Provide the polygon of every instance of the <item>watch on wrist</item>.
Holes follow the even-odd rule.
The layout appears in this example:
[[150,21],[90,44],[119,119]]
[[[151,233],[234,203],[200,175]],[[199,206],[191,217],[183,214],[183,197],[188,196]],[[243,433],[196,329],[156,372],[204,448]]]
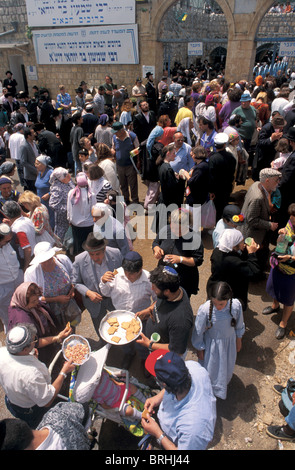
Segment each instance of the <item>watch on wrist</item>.
[[149,351],[152,352],[152,346],[154,343],[154,341],[150,341],[148,348]]
[[161,445],[162,441],[166,435],[165,433],[162,433],[160,437],[159,435],[159,439],[158,437],[156,440],[159,445]]

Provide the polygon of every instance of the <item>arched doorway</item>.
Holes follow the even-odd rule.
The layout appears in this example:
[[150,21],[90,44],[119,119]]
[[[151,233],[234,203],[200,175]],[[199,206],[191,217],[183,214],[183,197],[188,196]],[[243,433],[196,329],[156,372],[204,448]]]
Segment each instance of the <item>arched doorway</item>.
[[[267,11],[260,23],[256,33],[257,48],[255,60],[254,75],[258,73],[263,75],[269,73],[274,76],[280,68],[284,73],[289,68],[295,67],[295,49],[293,55],[289,57],[284,54],[284,43],[295,43],[295,37],[294,33],[295,27],[295,17],[294,13],[287,13],[284,9],[287,5],[274,2],[274,3]],[[279,6],[283,6],[282,10]]]
[[[175,62],[179,63],[187,68],[191,65],[197,65],[201,61],[207,60],[215,65],[215,60],[221,61],[221,67],[225,65],[227,43],[228,39],[228,31],[227,20],[219,4],[214,0],[178,0],[166,10],[159,25],[157,40],[163,43],[164,48],[163,61],[163,69],[169,69],[173,68]],[[194,51],[194,44],[197,45]]]

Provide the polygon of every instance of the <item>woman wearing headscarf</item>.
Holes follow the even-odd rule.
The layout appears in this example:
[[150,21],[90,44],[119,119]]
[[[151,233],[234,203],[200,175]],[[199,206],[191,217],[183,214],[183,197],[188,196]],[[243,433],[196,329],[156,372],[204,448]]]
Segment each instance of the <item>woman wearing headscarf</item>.
[[194,146],[197,137],[193,134],[194,125],[193,121],[188,117],[187,117],[183,119],[182,119],[179,124],[177,128],[177,131],[181,132],[184,136],[186,139],[186,143],[190,145],[190,146]]
[[69,223],[71,224],[74,244],[73,249],[73,254],[76,255],[84,251],[82,248],[82,244],[93,229],[93,219],[91,213],[92,208],[96,202],[95,194],[91,192],[85,173],[82,172],[77,174],[76,179],[76,187],[69,191],[67,203],[67,215]]
[[54,231],[61,241],[63,242],[66,233],[69,227],[69,223],[67,217],[67,200],[69,191],[75,187],[74,183],[72,182],[71,177],[67,169],[60,167],[55,168],[49,179],[50,185],[50,192],[49,207],[54,210],[55,220],[55,226]]
[[109,125],[109,116],[106,114],[101,114],[99,118],[99,123],[95,130],[94,136],[96,140],[97,143],[103,143],[107,145],[108,145],[108,147],[112,148],[113,140],[113,134],[110,126]]
[[74,299],[75,292],[72,282],[73,266],[71,260],[65,255],[61,254],[57,254],[57,249],[52,247],[48,242],[40,242],[35,246],[34,253],[34,257],[25,273],[24,282],[32,282],[36,284],[40,287],[42,294],[41,300],[49,306],[55,325],[59,328],[65,328],[68,321],[79,323],[81,312]]
[[46,155],[39,155],[35,161],[35,166],[38,172],[37,177],[35,182],[35,186],[37,194],[40,198],[42,203],[47,207],[49,215],[49,222],[53,230],[54,228],[54,211],[49,207],[50,189],[50,184],[49,180],[51,175],[53,172],[53,168],[51,165],[51,158]]
[[150,133],[146,143],[146,153],[143,164],[143,178],[148,186],[148,188],[145,199],[144,204],[145,210],[148,210],[151,205],[156,203],[158,199],[160,187],[158,171],[156,161],[160,154],[164,146],[163,144],[159,142],[164,133],[162,126],[157,125]]
[[253,239],[250,246],[245,244],[243,236],[239,230],[235,229],[226,229],[223,233],[216,248],[214,249],[210,259],[211,261],[211,275],[208,280],[207,285],[207,293],[209,293],[213,284],[216,282],[223,281],[229,284],[233,292],[233,297],[238,298],[243,306],[243,310],[246,310],[248,299],[248,287],[250,279],[259,274],[260,270],[256,255],[259,246]]
[[48,364],[50,360],[60,347],[58,344],[71,333],[72,329],[71,327],[67,327],[63,330],[59,332],[56,326],[50,311],[44,302],[39,301],[43,291],[41,291],[37,284],[30,282],[24,282],[18,286],[13,295],[8,310],[8,316],[9,322],[8,327],[8,331],[19,324],[23,323],[34,325],[37,331],[38,341],[35,347],[39,350],[39,360]]

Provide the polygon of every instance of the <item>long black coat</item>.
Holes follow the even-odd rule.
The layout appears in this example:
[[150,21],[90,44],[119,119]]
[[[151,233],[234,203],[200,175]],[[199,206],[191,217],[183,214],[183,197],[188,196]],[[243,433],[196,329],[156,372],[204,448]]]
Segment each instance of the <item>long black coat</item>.
[[187,193],[189,193],[186,198],[186,202],[190,205],[197,204],[204,204],[207,200],[208,196],[209,174],[209,167],[208,162],[203,161],[193,166],[191,178],[187,182]]
[[275,131],[273,125],[268,121],[261,129],[259,133],[256,147],[255,156],[253,161],[252,170],[252,177],[254,181],[259,181],[259,171],[265,168],[270,168],[271,163],[274,159],[276,154],[275,148],[277,141],[270,142],[270,137]]
[[222,281],[228,283],[232,289],[233,293],[233,297],[239,299],[243,306],[244,311],[247,307],[248,287],[250,279],[259,274],[260,270],[256,255],[255,253],[249,255],[246,253],[240,254],[237,252],[233,251],[229,253],[225,253],[219,250],[219,248],[215,248],[212,253],[210,260],[211,260],[211,275],[208,280],[207,285],[207,294],[210,295],[210,290],[213,284],[216,282]]

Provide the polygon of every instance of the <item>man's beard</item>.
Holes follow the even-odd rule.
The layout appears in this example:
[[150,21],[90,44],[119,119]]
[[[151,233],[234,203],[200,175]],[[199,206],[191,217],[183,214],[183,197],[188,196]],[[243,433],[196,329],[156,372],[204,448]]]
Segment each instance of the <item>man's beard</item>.
[[161,290],[161,292],[157,294],[157,297],[160,299],[166,299],[167,301],[168,297],[169,296],[166,296]]

